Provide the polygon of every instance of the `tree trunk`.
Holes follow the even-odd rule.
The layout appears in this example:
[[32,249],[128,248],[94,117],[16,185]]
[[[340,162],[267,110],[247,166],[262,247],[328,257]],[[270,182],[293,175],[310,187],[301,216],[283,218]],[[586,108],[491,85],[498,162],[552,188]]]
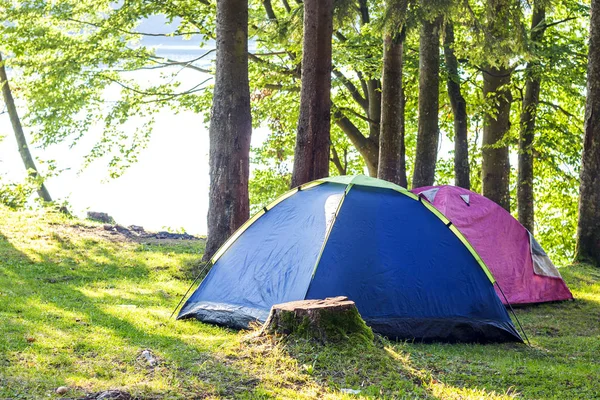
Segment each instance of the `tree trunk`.
[[210,142],[209,164],[210,172],[209,208],[208,217],[208,238],[204,257],[205,261],[209,260],[217,250],[235,230],[249,218],[248,182],[249,176],[249,154],[252,125],[251,121],[248,70],[248,0],[219,0],[217,4],[217,36],[216,73],[211,120],[209,132]]
[[419,102],[418,131],[416,155],[412,186],[417,187],[433,185],[435,176],[439,135],[438,115],[439,103],[439,46],[441,18],[437,17],[434,21],[424,20],[420,35],[419,58]]
[[484,122],[482,144],[482,181],[483,195],[492,200],[510,212],[510,203],[509,180],[510,174],[509,149],[507,144],[500,144],[510,129],[510,110],[512,95],[508,87],[511,77],[511,69],[507,68],[488,67],[483,73],[483,98],[492,103],[484,117]]
[[[520,223],[532,233],[534,232],[534,192],[533,188],[534,172],[533,144],[535,132],[535,124],[541,84],[541,76],[536,70],[538,63],[534,61],[528,63],[525,71],[526,83],[520,120],[517,197],[518,209],[518,216]],[[530,36],[533,47],[541,40],[545,29],[541,26],[545,18],[545,7],[536,1],[533,11]]]
[[[366,151],[362,155],[366,162],[369,175],[375,178],[378,174],[378,164],[379,138],[381,126],[382,98],[382,80],[372,77],[363,83],[363,88],[367,102],[367,114],[369,129],[369,135],[367,139],[373,146],[376,152]],[[370,17],[368,0],[359,0],[358,3],[361,23],[362,27],[370,23]]]
[[[382,82],[378,79],[372,79],[367,82],[368,92],[368,103],[369,135],[369,139],[373,140],[375,143],[379,143],[381,110],[382,110]],[[377,165],[375,165],[375,171],[377,171]]]
[[588,61],[587,94],[584,134],[584,144],[580,180],[579,216],[577,234],[577,247],[576,256],[577,260],[591,262],[600,267],[600,0],[592,0],[591,5],[590,32]]
[[402,81],[403,57],[403,43],[405,36],[405,29],[395,34],[387,33],[384,39],[382,96],[381,117],[381,129],[379,137],[379,149],[378,178],[392,182],[407,188],[406,165],[405,161],[404,122],[404,109],[405,105]]
[[[37,178],[39,174],[32,156],[29,149],[12,94],[9,84],[3,59],[0,53],[0,85],[2,88],[3,97],[15,136],[21,158],[28,173],[32,178]],[[52,198],[48,190],[42,181],[37,191],[38,196],[45,202],[53,202]]]
[[444,52],[447,70],[447,90],[453,113],[454,121],[454,144],[455,150],[454,159],[455,185],[463,188],[470,189],[470,170],[468,154],[468,121],[466,107],[466,102],[461,92],[460,77],[458,71],[458,62],[454,52],[454,32],[452,22],[448,21],[446,24],[444,46]]
[[305,0],[304,5],[304,27],[301,98],[292,180],[292,188],[316,179],[328,176],[329,172],[329,162],[331,103],[330,97],[332,62],[333,11],[334,5],[334,0]]

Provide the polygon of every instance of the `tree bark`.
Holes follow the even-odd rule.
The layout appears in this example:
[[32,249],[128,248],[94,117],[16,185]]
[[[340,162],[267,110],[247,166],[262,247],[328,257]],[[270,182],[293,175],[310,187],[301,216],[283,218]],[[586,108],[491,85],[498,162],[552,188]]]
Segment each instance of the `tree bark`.
[[439,54],[441,17],[431,21],[424,20],[420,35],[419,58],[419,102],[418,131],[416,155],[412,186],[417,187],[433,185],[435,176],[439,135],[438,115],[439,103],[439,66],[440,58]]
[[[541,75],[535,71],[539,63],[532,61],[527,64],[525,73],[526,81],[525,91],[520,119],[517,198],[519,222],[532,233],[534,232],[534,170],[533,145],[537,110],[539,102]],[[531,31],[530,35],[532,46],[541,41],[545,28],[541,27],[545,19],[545,7],[536,0],[532,16]]]
[[405,36],[405,30],[394,34],[388,33],[384,37],[383,68],[382,101],[381,110],[381,128],[379,138],[378,178],[392,182],[407,188],[406,164],[405,159],[405,142],[404,109],[405,105],[402,81],[403,59],[403,44]]
[[[376,143],[379,143],[380,123],[382,104],[382,82],[378,79],[372,79],[367,82],[368,92],[368,102],[369,110],[368,114],[369,124],[369,138]],[[377,171],[377,167],[376,165],[375,171]]]
[[578,222],[576,260],[591,262],[600,268],[600,0],[592,0],[591,5],[590,32],[588,61],[587,96],[585,116],[584,139],[580,180],[579,218]]
[[488,67],[483,73],[483,96],[486,101],[491,102],[489,109],[484,118],[482,145],[482,181],[483,195],[492,200],[510,212],[510,203],[509,180],[510,174],[509,149],[507,144],[501,144],[510,127],[510,108],[512,100],[512,96],[508,86],[511,79],[511,69],[504,67]]
[[444,53],[448,77],[447,78],[447,90],[453,113],[454,121],[454,146],[455,150],[454,159],[455,185],[463,188],[470,189],[470,170],[468,152],[468,120],[466,106],[466,102],[461,92],[461,88],[460,77],[458,71],[458,62],[454,52],[454,31],[452,21],[447,21],[445,30],[444,49]]
[[379,144],[377,143],[369,137],[365,137],[357,127],[342,113],[336,110],[333,115],[336,124],[346,135],[362,156],[367,166],[370,176],[373,176],[373,170],[377,176],[377,169],[379,149]]
[[[29,176],[36,178],[40,175],[39,174],[33,158],[30,152],[12,94],[8,80],[2,55],[0,53],[0,85],[2,88],[3,97],[15,136],[17,143],[20,155]],[[53,202],[52,198],[48,190],[43,182],[41,182],[37,190],[38,195],[44,202]]]
[[292,180],[292,188],[316,179],[328,176],[329,172],[329,160],[331,105],[330,95],[331,83],[332,59],[333,12],[334,4],[333,0],[305,0],[304,5],[304,27],[301,98]]
[[318,300],[303,300],[273,305],[268,318],[261,330],[261,334],[275,334],[294,335],[309,339],[315,339],[322,342],[337,342],[347,340],[351,335],[362,339],[367,342],[372,342],[374,338],[372,331],[365,323],[358,311],[354,302],[343,296]]
[[346,175],[347,173],[348,162],[347,161],[347,149],[344,149],[343,158],[343,163],[340,158],[334,145],[332,144],[330,148],[331,150],[331,157],[330,161],[334,164],[340,175]]
[[[381,126],[382,94],[382,80],[372,77],[365,82],[365,96],[367,100],[367,115],[369,127],[369,134],[368,139],[378,147],[379,143],[379,138]],[[370,16],[368,2],[367,0],[358,0],[361,25],[364,26],[370,23]],[[378,154],[375,158],[371,157],[367,164],[368,171],[370,176],[376,177],[378,173]]]
[[248,70],[248,0],[219,0],[217,4],[217,33],[216,70],[211,121],[209,130],[210,144],[209,160],[210,180],[208,223],[208,238],[203,260],[208,261],[218,249],[234,231],[249,218],[248,182],[249,176],[249,154],[252,125],[251,121]]

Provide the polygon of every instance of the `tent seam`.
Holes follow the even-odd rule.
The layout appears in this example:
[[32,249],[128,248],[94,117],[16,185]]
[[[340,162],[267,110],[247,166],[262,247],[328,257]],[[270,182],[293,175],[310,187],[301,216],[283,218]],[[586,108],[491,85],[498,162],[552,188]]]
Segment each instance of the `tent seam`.
[[316,274],[320,262],[331,233],[336,222],[337,222],[337,218],[347,195],[354,184],[348,183],[346,188],[338,205],[334,214],[332,223],[327,231],[317,258],[313,271],[311,275],[311,279],[308,285],[304,298],[305,300],[313,280]]
[[496,281],[493,275],[483,260],[479,255],[474,248],[466,238],[451,222],[448,218],[443,215],[437,208],[427,201],[420,201],[424,206],[447,226],[459,240],[467,249],[475,259],[490,281],[493,285]]

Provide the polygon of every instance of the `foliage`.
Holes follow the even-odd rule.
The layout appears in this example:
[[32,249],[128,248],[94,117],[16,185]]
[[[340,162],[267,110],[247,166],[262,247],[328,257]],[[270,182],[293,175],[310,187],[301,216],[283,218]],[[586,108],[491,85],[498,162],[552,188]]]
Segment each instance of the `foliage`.
[[[3,39],[0,51],[8,56],[7,64],[18,73],[17,79],[13,79],[16,93],[26,101],[28,111],[23,120],[35,130],[34,140],[44,146],[65,142],[75,146],[96,124],[103,127],[100,137],[89,150],[86,164],[105,156],[110,176],[115,177],[123,173],[126,167],[137,160],[138,153],[147,145],[154,121],[152,115],[162,107],[170,107],[176,110],[197,108],[195,92],[203,91],[207,78],[191,84],[183,82],[176,77],[187,63],[157,57],[153,48],[141,45],[140,40],[149,34],[135,30],[141,18],[160,14],[165,16],[168,22],[179,21],[172,33],[163,36],[189,36],[193,33],[202,33],[203,41],[209,39],[214,21],[209,6],[202,2],[179,2],[175,5],[165,2],[125,2],[118,8],[109,0],[61,0],[50,2],[1,0],[0,5],[0,20],[8,22],[0,25],[0,35]],[[164,77],[156,84],[142,85],[132,73],[146,69],[164,69]],[[191,20],[183,15],[196,13],[196,18]]]
[[[57,0],[52,2],[0,0],[0,18],[7,23],[0,24],[0,51],[6,54],[18,97],[26,102],[28,113],[24,119],[35,132],[37,143],[46,146],[61,142],[90,146],[86,163],[98,158],[105,159],[110,176],[119,176],[147,145],[152,129],[154,113],[164,107],[203,113],[208,123],[211,100],[211,47],[194,59],[181,61],[162,58],[144,40],[150,36],[181,37],[200,47],[212,46],[215,26],[215,1],[129,1],[117,4],[107,0]],[[517,144],[527,63],[535,61],[534,73],[542,77],[541,102],[537,112],[535,140],[535,204],[537,237],[553,258],[563,262],[573,255],[584,103],[589,5],[572,0],[543,0],[546,5],[545,33],[540,44],[531,43],[529,32],[532,4],[509,0],[451,2],[443,0],[408,2],[404,64],[405,115],[407,176],[411,177],[416,143],[418,103],[418,36],[420,21],[440,13],[455,26],[455,54],[459,62],[460,87],[467,104],[472,190],[481,189],[481,133],[484,113],[491,105],[482,95],[482,71],[492,65],[508,65],[512,71],[511,129],[500,145],[509,144],[512,173],[516,177]],[[299,109],[303,7],[301,1],[249,1],[251,46],[249,71],[254,129],[268,129],[268,139],[254,149],[250,196],[254,212],[288,189]],[[368,99],[380,93],[377,84],[381,76],[383,30],[401,26],[394,11],[404,6],[404,1],[337,0],[333,47],[332,101],[333,109],[331,174],[367,172],[360,141],[377,146],[378,126],[373,120]],[[444,76],[440,77],[440,133],[443,137],[437,169],[436,183],[453,183],[452,161],[453,121]],[[139,23],[151,16],[164,16],[168,24],[162,32],[140,32]],[[163,79],[143,84],[135,78],[137,72],[148,70],[163,70]],[[92,145],[83,140],[98,123],[103,127],[101,135]],[[342,116],[355,131],[354,138],[338,124]],[[198,72],[197,78],[179,79],[182,70]]]
[[[516,309],[517,314],[532,343],[532,348],[522,344],[418,344],[392,342],[377,336],[373,345],[358,339],[326,346],[311,340],[266,338],[191,321],[177,321],[168,317],[193,279],[187,272],[200,261],[203,243],[199,241],[139,243],[106,234],[101,225],[86,221],[68,220],[57,213],[13,212],[0,205],[0,321],[0,398],[36,399],[56,396],[53,391],[63,384],[71,388],[66,397],[77,398],[87,393],[116,388],[128,391],[139,398],[184,399],[188,398],[295,399],[409,398],[429,399],[594,398],[600,390],[596,368],[600,360],[600,328],[595,317],[600,314],[600,272],[584,264],[562,268],[561,272],[575,295],[576,301]],[[159,363],[151,367],[140,354],[149,349]],[[342,388],[361,391],[356,395],[342,393]]]
[[19,183],[7,181],[0,176],[0,203],[14,210],[24,208],[28,201],[39,186],[39,181],[29,175],[24,181]]

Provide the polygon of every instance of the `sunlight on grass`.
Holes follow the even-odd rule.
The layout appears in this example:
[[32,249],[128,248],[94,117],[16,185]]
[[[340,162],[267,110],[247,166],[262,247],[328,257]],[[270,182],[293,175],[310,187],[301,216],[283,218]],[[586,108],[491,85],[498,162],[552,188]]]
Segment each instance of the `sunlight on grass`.
[[[181,399],[195,398],[284,399],[333,399],[404,398],[431,399],[592,398],[600,392],[597,366],[600,362],[600,270],[584,265],[562,268],[561,272],[575,295],[577,301],[520,308],[516,312],[531,340],[532,348],[519,344],[481,345],[418,344],[391,342],[379,337],[371,345],[351,339],[348,343],[325,345],[301,339],[258,336],[254,333],[238,332],[193,321],[177,321],[168,317],[191,282],[193,269],[199,264],[203,245],[201,241],[161,244],[124,242],[96,235],[94,223],[70,220],[61,215],[10,211],[0,208],[0,320],[0,397],[25,399],[56,398],[55,388],[62,385],[70,386],[69,398],[116,387],[142,398]],[[144,350],[150,350],[157,362],[151,366],[141,355]]]

